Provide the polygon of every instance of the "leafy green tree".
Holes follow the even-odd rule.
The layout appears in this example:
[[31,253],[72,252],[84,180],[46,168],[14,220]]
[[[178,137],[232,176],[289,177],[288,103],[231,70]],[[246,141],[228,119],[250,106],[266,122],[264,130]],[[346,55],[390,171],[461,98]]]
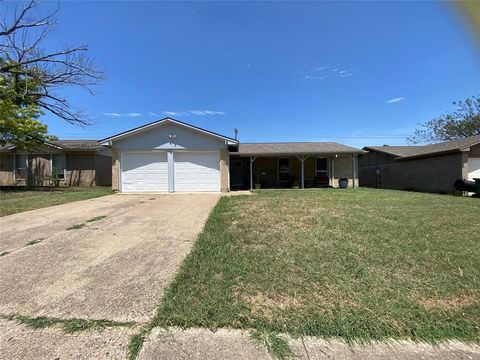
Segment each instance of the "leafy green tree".
[[20,146],[26,146],[26,145],[53,139],[48,133],[47,126],[37,119],[43,114],[37,104],[36,97],[29,96],[29,91],[25,91],[25,89],[38,87],[38,82],[34,77],[28,78],[23,78],[20,76],[0,75],[0,144],[3,145],[10,143]]
[[464,101],[452,102],[457,108],[454,112],[446,114],[422,124],[420,129],[415,130],[414,135],[408,138],[407,141],[414,144],[425,143],[433,143],[445,141],[456,140],[475,135],[480,135],[480,95],[468,98]]
[[93,94],[91,86],[95,85],[104,77],[102,72],[98,71],[88,55],[88,47],[84,45],[73,47],[68,46],[57,50],[44,46],[45,41],[56,25],[54,18],[56,11],[44,16],[39,6],[40,0],[29,0],[25,2],[4,2],[0,1],[0,70],[0,143],[9,142],[24,145],[49,139],[46,126],[39,119],[44,113],[48,112],[69,123],[79,125],[86,125],[90,123],[85,114],[79,109],[74,107],[59,91],[63,87],[80,87]]

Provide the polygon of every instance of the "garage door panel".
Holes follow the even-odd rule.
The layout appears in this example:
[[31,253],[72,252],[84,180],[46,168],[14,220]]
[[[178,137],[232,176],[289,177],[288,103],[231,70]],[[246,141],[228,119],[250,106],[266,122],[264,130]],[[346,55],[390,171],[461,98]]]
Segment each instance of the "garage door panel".
[[129,192],[164,191],[168,191],[168,169],[166,153],[154,152],[148,153],[122,153],[122,191]]
[[480,178],[480,158],[469,158],[468,160],[468,164],[469,180],[473,180],[475,178]]
[[175,191],[220,191],[220,157],[218,152],[213,153],[189,152],[184,153],[176,152],[174,156],[175,163],[174,167],[175,179]]

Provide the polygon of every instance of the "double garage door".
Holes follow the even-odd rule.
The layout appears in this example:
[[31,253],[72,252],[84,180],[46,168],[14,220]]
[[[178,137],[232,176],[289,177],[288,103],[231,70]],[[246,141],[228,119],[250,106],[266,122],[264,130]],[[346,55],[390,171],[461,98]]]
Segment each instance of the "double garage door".
[[220,191],[220,157],[219,152],[174,152],[170,154],[166,152],[122,152],[121,157],[121,192],[164,192],[168,191],[187,192],[198,192]]

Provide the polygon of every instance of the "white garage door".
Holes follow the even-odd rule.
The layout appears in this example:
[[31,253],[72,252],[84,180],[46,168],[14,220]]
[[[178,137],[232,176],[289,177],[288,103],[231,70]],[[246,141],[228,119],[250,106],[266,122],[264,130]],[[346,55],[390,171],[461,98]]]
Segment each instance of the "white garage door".
[[468,164],[469,180],[473,180],[475,178],[480,178],[480,158],[469,158],[468,160]]
[[174,152],[174,185],[175,191],[220,191],[220,159],[219,152],[210,153],[200,152]]
[[122,153],[121,160],[121,177],[122,185],[121,190],[124,192],[145,192],[168,191],[168,166],[166,152],[145,152],[143,153]]

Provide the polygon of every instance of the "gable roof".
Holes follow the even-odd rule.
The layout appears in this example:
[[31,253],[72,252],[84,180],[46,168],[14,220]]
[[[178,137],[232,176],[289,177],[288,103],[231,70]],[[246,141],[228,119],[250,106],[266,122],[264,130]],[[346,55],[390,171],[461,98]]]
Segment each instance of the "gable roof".
[[286,155],[291,154],[295,155],[318,154],[334,154],[338,153],[349,154],[359,154],[365,152],[359,149],[334,142],[275,142],[271,143],[239,143],[238,155],[268,155],[281,154]]
[[117,134],[101,140],[99,141],[101,145],[108,145],[109,142],[117,139],[127,137],[136,133],[144,130],[150,128],[163,125],[167,123],[171,123],[175,124],[195,130],[206,134],[212,136],[223,139],[234,144],[238,144],[238,140],[201,128],[178,120],[171,118],[167,117],[138,127],[137,127]]
[[[72,151],[95,151],[103,148],[100,143],[96,140],[57,140],[53,141],[46,141],[42,143],[45,145],[59,150]],[[4,146],[0,146],[0,151],[2,152],[14,150],[16,146],[11,144],[7,144]]]
[[480,144],[480,134],[475,136],[468,137],[458,140],[450,141],[434,144],[419,146],[368,146],[363,148],[364,150],[381,152],[396,156],[397,158],[406,159],[432,156],[445,153],[468,151],[470,147],[475,145]]
[[418,152],[419,148],[423,147],[421,146],[395,146],[385,145],[383,146],[367,146],[363,148],[364,150],[381,152],[396,157],[400,157],[412,155]]

